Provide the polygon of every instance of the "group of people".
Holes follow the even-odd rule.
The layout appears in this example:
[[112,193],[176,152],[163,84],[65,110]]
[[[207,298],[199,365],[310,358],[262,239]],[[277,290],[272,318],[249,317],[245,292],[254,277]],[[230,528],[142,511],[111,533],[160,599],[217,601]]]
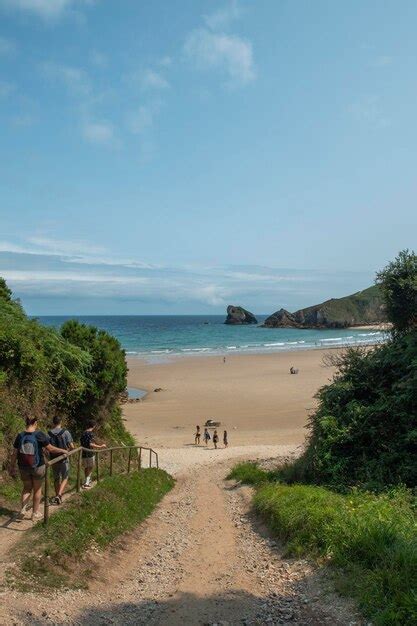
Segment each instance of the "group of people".
[[[204,428],[203,438],[206,447],[211,439],[211,435],[207,427]],[[195,435],[195,445],[200,445],[201,435],[201,430],[199,425],[197,425]],[[216,428],[213,433],[213,445],[216,450],[219,440],[219,436]],[[223,443],[225,448],[229,447],[228,446],[228,434],[226,430],[224,430],[223,435]]]
[[[16,463],[23,485],[21,500],[21,508],[17,517],[23,519],[28,510],[32,492],[33,498],[32,520],[36,521],[43,516],[39,512],[42,493],[42,482],[46,473],[45,451],[51,460],[63,456],[63,458],[52,465],[54,477],[55,496],[51,500],[51,504],[60,505],[68,481],[70,469],[68,454],[74,447],[73,438],[69,430],[63,427],[61,418],[56,415],[53,419],[52,427],[47,434],[38,428],[38,422],[36,417],[26,419],[26,429],[18,434],[13,445],[13,450],[10,461],[9,473],[13,476],[17,476]],[[97,443],[94,436],[95,422],[89,421],[80,439],[80,445],[84,448],[82,452],[82,463],[85,474],[84,488],[88,489],[91,485],[91,476],[94,465],[94,450],[106,447],[106,445]]]

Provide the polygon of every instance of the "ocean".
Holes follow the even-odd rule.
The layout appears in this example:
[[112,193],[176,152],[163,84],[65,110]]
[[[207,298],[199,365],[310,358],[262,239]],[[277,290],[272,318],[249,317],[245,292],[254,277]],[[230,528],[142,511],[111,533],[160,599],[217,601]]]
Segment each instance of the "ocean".
[[[151,361],[162,361],[174,355],[190,356],[201,355],[224,355],[236,353],[263,353],[312,349],[331,347],[372,344],[378,343],[384,340],[384,333],[376,330],[342,329],[322,330],[274,329],[262,328],[256,325],[242,326],[232,326],[224,324],[225,315],[201,315],[197,316],[185,315],[181,316],[45,316],[36,318],[44,325],[58,327],[68,319],[76,319],[80,322],[93,325],[110,333],[118,339],[128,355],[145,358]],[[258,316],[258,320],[261,324],[266,316]]]

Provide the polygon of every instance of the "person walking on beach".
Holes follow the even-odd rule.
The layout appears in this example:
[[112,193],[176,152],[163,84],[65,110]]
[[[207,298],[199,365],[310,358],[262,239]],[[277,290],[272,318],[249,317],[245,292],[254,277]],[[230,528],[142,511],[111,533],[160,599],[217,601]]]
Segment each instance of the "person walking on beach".
[[91,475],[94,465],[94,449],[101,449],[106,447],[106,444],[97,444],[95,441],[94,430],[97,424],[91,420],[87,423],[87,427],[81,436],[80,443],[82,447],[88,449],[82,451],[82,459],[85,475],[85,481],[82,488],[91,488]]
[[46,468],[44,457],[44,450],[57,455],[67,454],[67,450],[56,447],[50,443],[49,436],[37,429],[37,417],[32,418],[27,418],[25,431],[18,434],[13,445],[14,449],[11,458],[9,472],[12,476],[16,476],[16,459],[19,471],[23,484],[23,488],[21,498],[21,509],[18,515],[18,519],[23,519],[28,508],[32,492],[33,492],[33,504],[32,521],[37,522],[42,516],[39,510],[42,492],[42,482],[45,476]]
[[198,425],[196,426],[195,441],[195,445],[200,445],[200,436],[201,438],[200,426]]
[[228,435],[226,430],[224,430],[223,437],[223,443],[225,448],[229,447],[228,446]]
[[218,430],[214,430],[213,436],[213,440],[214,448],[217,449],[217,444],[219,439],[217,431]]
[[[54,477],[55,496],[51,501],[52,504],[58,505],[62,504],[62,497],[68,481],[70,467],[68,458],[64,459],[52,465]],[[69,431],[62,427],[62,419],[58,416],[54,416],[53,421],[53,427],[48,433],[51,443],[56,447],[66,450],[70,450],[74,449],[73,439]],[[61,455],[51,454],[52,459]]]
[[224,365],[226,362],[226,358],[224,355],[223,360]]
[[207,446],[209,441],[211,438],[210,434],[207,428],[205,428],[204,433],[204,437],[205,445]]

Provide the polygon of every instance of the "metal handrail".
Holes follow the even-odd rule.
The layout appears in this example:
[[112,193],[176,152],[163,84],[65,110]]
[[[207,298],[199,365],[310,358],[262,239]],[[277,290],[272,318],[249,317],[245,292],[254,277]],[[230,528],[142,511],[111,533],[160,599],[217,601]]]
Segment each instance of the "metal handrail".
[[77,474],[76,491],[79,492],[81,487],[81,463],[83,451],[96,454],[96,473],[97,483],[100,479],[99,454],[106,453],[110,453],[110,475],[113,475],[113,451],[128,450],[128,456],[127,473],[130,473],[132,458],[132,450],[138,450],[137,462],[139,471],[142,466],[142,450],[149,451],[149,467],[152,468],[152,455],[155,455],[156,464],[156,468],[159,468],[159,455],[152,448],[136,445],[131,446],[119,446],[97,449],[92,449],[81,446],[78,447],[50,460],[45,459],[46,470],[45,475],[44,502],[44,523],[48,525],[49,517],[49,474],[48,469],[55,464],[60,462],[78,453]]

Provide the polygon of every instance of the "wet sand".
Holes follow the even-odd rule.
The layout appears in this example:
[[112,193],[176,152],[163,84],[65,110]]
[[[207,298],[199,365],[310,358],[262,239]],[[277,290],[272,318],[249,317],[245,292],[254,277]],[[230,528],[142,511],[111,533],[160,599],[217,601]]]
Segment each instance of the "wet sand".
[[[219,431],[221,446],[224,427],[228,430],[230,444],[238,446],[265,445],[298,445],[304,442],[306,432],[305,427],[309,414],[315,405],[314,395],[319,388],[332,378],[332,369],[323,365],[322,360],[328,350],[307,351],[249,355],[230,355],[223,364],[223,357],[189,357],[177,358],[161,363],[152,363],[132,358],[128,360],[129,369],[128,386],[146,389],[149,393],[144,401],[122,406],[126,425],[139,442],[159,448],[188,448],[194,441],[195,426],[199,424],[202,428],[207,418],[222,422]],[[299,375],[289,375],[290,365],[299,368]],[[154,392],[154,388],[162,388],[161,392]]]

